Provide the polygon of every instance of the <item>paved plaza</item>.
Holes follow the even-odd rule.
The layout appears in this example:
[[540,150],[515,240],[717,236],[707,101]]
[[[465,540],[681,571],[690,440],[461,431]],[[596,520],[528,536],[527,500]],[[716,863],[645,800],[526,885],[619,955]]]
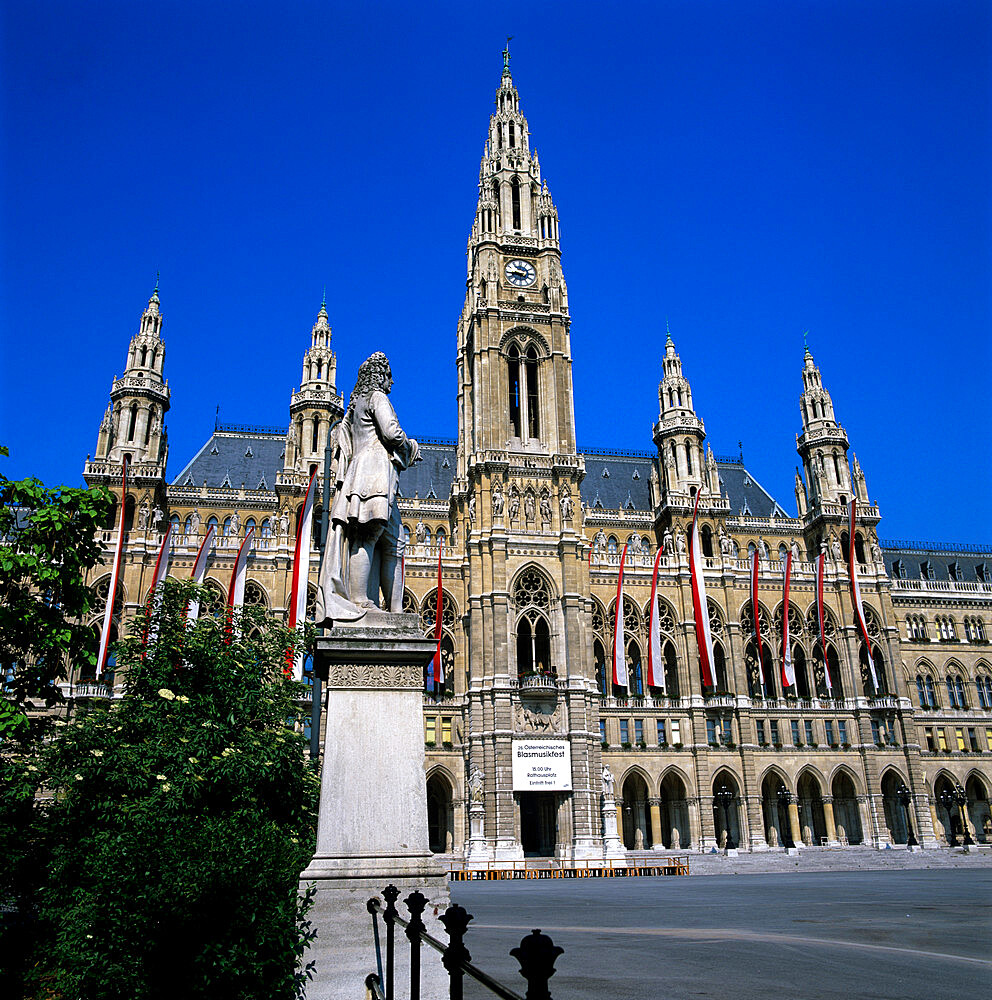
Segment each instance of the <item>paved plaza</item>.
[[[937,867],[898,868],[896,859],[874,852],[877,862],[871,869],[748,871],[745,865],[719,871],[713,858],[696,867],[700,874],[686,878],[455,883],[451,887],[452,898],[475,916],[466,940],[473,962],[522,994],[526,988],[507,952],[532,928],[540,927],[565,949],[550,989],[556,1000],[657,1000],[710,997],[731,1000],[825,1000],[831,998],[885,1000],[935,1000],[989,995],[992,990],[992,868],[988,859],[927,852]],[[466,988],[466,997],[483,997],[473,983]]]

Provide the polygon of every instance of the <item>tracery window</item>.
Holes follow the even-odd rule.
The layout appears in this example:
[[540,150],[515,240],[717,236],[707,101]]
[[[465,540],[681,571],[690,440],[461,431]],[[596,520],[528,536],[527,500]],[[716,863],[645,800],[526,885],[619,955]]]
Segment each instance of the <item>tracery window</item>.
[[948,640],[956,639],[953,619],[945,616],[939,616],[936,620],[939,635],[941,639]]
[[979,703],[982,708],[987,709],[992,709],[992,677],[983,674],[979,674],[976,679],[976,685]]
[[946,678],[946,686],[948,694],[950,707],[957,709],[964,709],[967,707],[965,699],[963,676],[949,674]]
[[514,586],[513,595],[514,606],[520,612],[516,626],[517,671],[519,676],[534,673],[555,673],[554,668],[550,661],[550,630],[548,618],[551,608],[551,592],[546,578],[535,569],[526,569],[518,578]]

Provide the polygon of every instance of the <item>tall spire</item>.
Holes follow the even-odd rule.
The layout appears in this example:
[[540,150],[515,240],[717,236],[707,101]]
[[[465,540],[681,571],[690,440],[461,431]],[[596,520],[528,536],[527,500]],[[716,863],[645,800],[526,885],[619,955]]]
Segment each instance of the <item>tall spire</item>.
[[503,69],[502,76],[505,78],[510,78],[511,76],[509,65],[510,59],[509,44],[513,37],[514,36],[507,36],[507,44],[503,51]]

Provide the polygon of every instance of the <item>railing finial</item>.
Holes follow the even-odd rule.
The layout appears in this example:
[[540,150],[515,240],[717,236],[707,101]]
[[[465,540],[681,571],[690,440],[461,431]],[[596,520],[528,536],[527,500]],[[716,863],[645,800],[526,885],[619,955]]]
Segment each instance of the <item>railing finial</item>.
[[541,933],[540,929],[534,929],[531,934],[521,940],[520,946],[511,950],[510,955],[516,958],[521,967],[520,974],[529,982],[525,1000],[552,1000],[548,987],[548,981],[555,972],[554,964],[557,958],[564,953],[564,949],[555,945],[550,937]]

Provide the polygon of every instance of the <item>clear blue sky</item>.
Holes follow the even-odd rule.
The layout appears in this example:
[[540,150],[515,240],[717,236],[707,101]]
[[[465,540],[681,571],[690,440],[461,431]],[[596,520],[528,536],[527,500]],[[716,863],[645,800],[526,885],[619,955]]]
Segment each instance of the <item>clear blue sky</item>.
[[472,4],[89,2],[5,1],[0,12],[2,242],[0,305],[0,441],[12,449],[4,473],[76,484],[158,269],[172,394],[170,475],[175,475],[209,435],[218,403],[222,420],[283,425],[325,282],[343,391],[369,351],[382,347],[394,361],[396,408],[411,434],[455,436],[455,328],[464,293],[465,247],[476,202],[478,167],[507,34],[512,34],[513,72],[560,218],[571,309],[577,425],[582,445],[650,449],[667,316],[715,452],[736,453],[739,439],[752,474],[791,511],[804,329],[883,516],[882,537],[989,542],[992,493],[990,450],[990,92],[990,16],[987,2],[716,2]]

